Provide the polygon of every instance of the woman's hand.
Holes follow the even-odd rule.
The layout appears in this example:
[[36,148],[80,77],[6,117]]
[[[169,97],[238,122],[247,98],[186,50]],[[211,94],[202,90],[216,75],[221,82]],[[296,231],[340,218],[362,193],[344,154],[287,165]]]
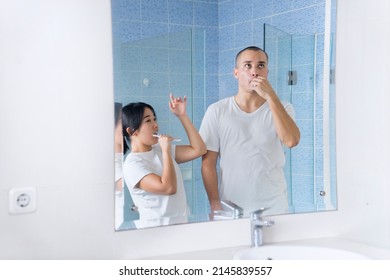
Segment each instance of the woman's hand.
[[186,100],[187,100],[186,96],[182,97],[184,98],[178,97],[175,98],[171,93],[170,95],[170,100],[169,105],[171,112],[177,116],[178,117],[186,115]]
[[166,151],[166,152],[170,153],[171,145],[171,143],[173,139],[171,136],[167,135],[160,135],[160,136],[158,141],[160,146],[162,150],[162,151]]

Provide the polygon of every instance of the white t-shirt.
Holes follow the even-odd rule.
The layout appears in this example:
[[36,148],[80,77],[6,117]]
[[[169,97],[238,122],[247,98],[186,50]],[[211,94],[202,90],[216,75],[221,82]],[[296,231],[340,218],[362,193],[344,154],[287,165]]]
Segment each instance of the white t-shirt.
[[[139,183],[142,178],[149,174],[153,173],[162,176],[162,153],[161,148],[158,144],[153,146],[151,151],[138,153],[132,153],[128,154],[124,162],[123,169],[123,174],[125,182],[128,187],[134,203],[138,208],[140,216],[139,221],[135,221],[137,228],[150,227],[188,222],[189,209],[187,205],[182,175],[178,164],[173,160],[177,181],[177,192],[173,195],[162,195],[149,192],[139,188]],[[174,158],[174,154],[175,146],[172,146],[172,157]]]
[[[209,106],[203,119],[200,130],[200,134],[206,144],[208,150],[219,152],[220,159],[219,190],[221,200],[230,200],[244,209],[244,214],[247,215],[251,212],[263,207],[268,209],[264,214],[278,214],[288,212],[287,188],[284,173],[285,158],[283,145],[276,133],[272,115],[267,102],[255,111],[250,113],[242,111],[235,101],[234,97],[228,97]],[[294,118],[294,111],[291,104],[282,102],[283,105],[290,116]]]

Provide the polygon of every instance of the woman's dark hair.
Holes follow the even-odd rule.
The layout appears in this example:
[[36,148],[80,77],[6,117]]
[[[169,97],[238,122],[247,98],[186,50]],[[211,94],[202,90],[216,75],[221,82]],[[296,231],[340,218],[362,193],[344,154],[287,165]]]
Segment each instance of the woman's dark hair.
[[[124,138],[124,152],[125,154],[130,147],[128,146],[130,142],[130,137],[135,131],[139,129],[142,123],[145,108],[149,108],[153,113],[156,116],[155,112],[152,106],[146,103],[140,102],[132,103],[128,104],[122,108],[122,131]],[[130,128],[131,133],[130,134],[127,132],[127,128]]]

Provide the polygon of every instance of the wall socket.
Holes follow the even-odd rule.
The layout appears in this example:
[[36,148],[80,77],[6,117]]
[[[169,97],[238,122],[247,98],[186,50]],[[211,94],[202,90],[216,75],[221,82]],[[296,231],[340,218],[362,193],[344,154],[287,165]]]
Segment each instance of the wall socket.
[[21,214],[34,212],[36,209],[36,188],[32,187],[26,187],[24,188],[15,188],[10,190],[9,193],[9,213],[14,214]]

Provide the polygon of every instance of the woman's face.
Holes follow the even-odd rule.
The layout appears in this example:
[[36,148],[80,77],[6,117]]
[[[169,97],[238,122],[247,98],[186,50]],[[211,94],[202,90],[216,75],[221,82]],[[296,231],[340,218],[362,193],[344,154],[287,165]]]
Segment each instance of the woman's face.
[[150,145],[156,144],[158,142],[158,138],[154,137],[153,134],[157,134],[158,132],[158,124],[155,116],[152,110],[151,109],[146,107],[144,111],[142,122],[140,127],[136,132],[137,137],[139,137],[142,143],[144,143]]

